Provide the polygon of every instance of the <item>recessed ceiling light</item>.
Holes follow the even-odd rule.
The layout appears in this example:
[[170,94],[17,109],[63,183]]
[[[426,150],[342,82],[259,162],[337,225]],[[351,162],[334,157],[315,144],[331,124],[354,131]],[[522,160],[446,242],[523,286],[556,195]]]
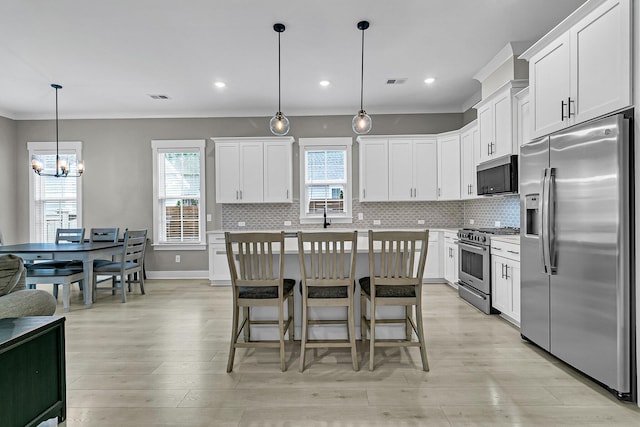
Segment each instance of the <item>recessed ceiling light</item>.
[[221,81],[216,81],[214,84],[215,86],[219,88],[223,88],[226,87],[226,83],[225,83]]
[[326,80],[323,80],[319,82],[320,85],[324,87],[326,87],[330,85],[330,81]]
[[435,78],[431,77],[427,78],[423,81],[427,84],[431,84],[435,82]]

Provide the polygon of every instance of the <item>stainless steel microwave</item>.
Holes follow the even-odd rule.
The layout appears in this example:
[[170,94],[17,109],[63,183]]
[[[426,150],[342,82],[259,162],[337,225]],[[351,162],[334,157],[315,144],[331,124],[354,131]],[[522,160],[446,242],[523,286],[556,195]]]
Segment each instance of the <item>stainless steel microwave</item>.
[[489,161],[477,166],[477,195],[493,195],[513,193],[518,193],[518,155],[512,155]]

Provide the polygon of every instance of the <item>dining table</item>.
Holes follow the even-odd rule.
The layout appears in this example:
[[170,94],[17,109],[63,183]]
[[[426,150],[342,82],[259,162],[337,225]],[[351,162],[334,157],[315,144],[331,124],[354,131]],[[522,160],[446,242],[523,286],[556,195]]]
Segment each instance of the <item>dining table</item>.
[[110,259],[115,255],[122,253],[123,242],[84,242],[82,243],[27,243],[8,245],[0,245],[0,254],[13,254],[22,258],[27,261],[80,261],[83,263],[84,280],[83,292],[85,308],[91,308],[93,300],[93,261],[97,259]]

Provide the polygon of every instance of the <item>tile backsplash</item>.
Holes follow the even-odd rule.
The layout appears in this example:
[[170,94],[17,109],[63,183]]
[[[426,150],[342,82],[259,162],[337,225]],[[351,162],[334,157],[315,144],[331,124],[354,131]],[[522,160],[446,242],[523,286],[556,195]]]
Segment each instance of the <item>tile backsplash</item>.
[[[520,200],[518,194],[513,196],[489,197],[473,200],[466,201],[464,208],[464,227],[495,227],[495,221],[500,221],[500,226],[505,227],[520,227]],[[470,220],[474,220],[474,224],[470,224]]]
[[[357,200],[352,201],[353,223],[347,224],[332,223],[331,228],[366,229],[370,228],[415,227],[439,228],[486,227],[493,227],[496,221],[500,221],[500,226],[519,226],[519,196],[507,196],[505,197],[491,197],[467,201],[403,202],[361,203]],[[290,230],[322,228],[322,224],[299,224],[299,204],[295,202],[290,204],[222,204],[222,227],[226,230]],[[363,220],[358,220],[358,213],[363,213]],[[284,221],[290,221],[291,225],[284,226]],[[379,225],[374,225],[374,220],[381,221]],[[239,226],[238,222],[244,222],[245,226]],[[470,225],[470,219],[474,219],[474,224]],[[425,224],[417,224],[420,219]]]

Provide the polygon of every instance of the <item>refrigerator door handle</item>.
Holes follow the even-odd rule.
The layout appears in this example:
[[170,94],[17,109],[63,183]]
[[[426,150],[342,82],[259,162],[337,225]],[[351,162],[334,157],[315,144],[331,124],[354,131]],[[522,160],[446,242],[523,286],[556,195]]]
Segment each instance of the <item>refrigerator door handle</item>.
[[548,238],[547,234],[548,226],[548,219],[547,215],[548,209],[548,168],[543,168],[541,175],[541,182],[542,186],[541,193],[541,197],[539,217],[539,252],[541,256],[542,268],[544,273],[549,274],[547,258],[548,253],[547,248],[547,244]]
[[549,168],[547,180],[547,198],[548,202],[546,215],[547,217],[547,246],[548,268],[549,274],[556,274],[557,269],[556,260],[556,246],[555,219],[556,215],[555,213],[556,205],[555,180],[556,168]]

